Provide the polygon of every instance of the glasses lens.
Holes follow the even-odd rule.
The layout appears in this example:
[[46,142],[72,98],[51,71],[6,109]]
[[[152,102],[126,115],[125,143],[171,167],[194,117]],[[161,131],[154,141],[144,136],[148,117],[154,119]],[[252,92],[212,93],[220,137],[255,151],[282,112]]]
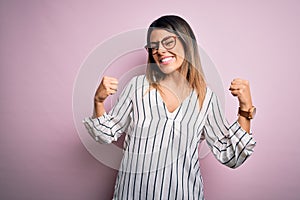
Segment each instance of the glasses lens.
[[162,41],[163,46],[167,49],[169,50],[173,48],[174,48],[175,44],[176,44],[176,40],[175,37],[171,36],[166,38]]
[[[169,36],[165,38],[161,41],[161,42],[162,45],[165,49],[170,50],[175,47],[176,43],[176,36]],[[159,48],[159,42],[152,42],[145,46],[145,47],[149,53],[156,54]]]
[[149,43],[151,44],[148,44],[145,46],[146,50],[150,53],[152,53],[156,51],[157,51],[158,47],[157,48],[157,44],[153,43]]

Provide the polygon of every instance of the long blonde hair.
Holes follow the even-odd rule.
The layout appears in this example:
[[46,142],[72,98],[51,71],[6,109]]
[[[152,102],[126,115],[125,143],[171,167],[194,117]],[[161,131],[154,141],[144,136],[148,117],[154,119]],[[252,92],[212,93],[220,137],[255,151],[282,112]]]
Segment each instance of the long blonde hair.
[[[175,34],[176,34],[183,44],[184,48],[185,55],[183,64],[180,68],[180,72],[186,79],[190,86],[197,92],[199,100],[199,105],[201,109],[205,97],[206,91],[206,84],[204,74],[202,69],[198,47],[195,36],[191,28],[187,22],[179,16],[171,15],[167,15],[159,18],[153,22],[149,27],[147,34],[147,43],[150,44],[150,36],[152,31],[157,28],[166,30]],[[153,56],[150,51],[148,54],[148,62],[146,72],[146,76],[150,84],[149,86],[159,90],[159,82],[164,79],[165,75],[159,68],[155,63]]]

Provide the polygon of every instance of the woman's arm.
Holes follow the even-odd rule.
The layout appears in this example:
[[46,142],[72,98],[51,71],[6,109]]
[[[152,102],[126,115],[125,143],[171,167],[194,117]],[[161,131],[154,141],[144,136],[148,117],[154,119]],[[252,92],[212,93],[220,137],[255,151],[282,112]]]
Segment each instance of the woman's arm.
[[[251,134],[244,129],[247,125],[248,121],[241,126],[237,119],[233,124],[229,124],[225,117],[224,112],[223,112],[218,99],[216,95],[212,92],[210,103],[208,108],[208,112],[205,124],[203,129],[205,138],[209,147],[212,151],[217,160],[218,160],[223,164],[231,168],[236,168],[243,164],[245,161],[253,152],[254,147],[256,143]],[[244,120],[240,116],[239,119]],[[250,124],[248,125],[249,129],[250,129]]]
[[[229,90],[231,91],[232,95],[237,97],[239,101],[239,105],[241,110],[246,111],[248,111],[253,107],[249,83],[247,80],[243,80],[238,78],[239,79],[234,79],[231,83]],[[250,127],[251,123],[250,122],[251,120],[247,118],[240,115],[239,114],[238,121],[238,122],[244,130],[250,133]]]
[[130,115],[132,111],[132,101],[131,97],[134,90],[133,85],[133,80],[130,81],[124,89],[118,98],[118,100],[109,112],[110,113],[106,113],[104,106],[104,100],[110,95],[115,93],[117,89],[117,80],[113,78],[109,77],[104,77],[96,92],[94,100],[94,112],[93,117],[88,117],[83,120],[83,122],[90,134],[96,141],[103,143],[110,143],[117,140],[120,136],[120,135],[126,131],[131,121],[131,117]]
[[118,81],[116,78],[104,76],[97,90],[96,91],[94,99],[94,109],[93,118],[96,118],[102,116],[106,111],[105,112],[104,102],[105,100],[108,96],[116,93],[118,86]]
[[104,112],[105,114],[106,112],[104,105],[104,102],[98,102],[94,101],[94,112],[92,118],[95,118],[103,116]]

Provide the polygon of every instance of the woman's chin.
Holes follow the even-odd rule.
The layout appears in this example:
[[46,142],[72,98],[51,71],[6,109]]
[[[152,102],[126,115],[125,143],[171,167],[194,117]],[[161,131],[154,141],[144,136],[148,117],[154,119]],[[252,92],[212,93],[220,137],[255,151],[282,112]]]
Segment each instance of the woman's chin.
[[160,65],[159,67],[162,73],[166,75],[169,75],[175,73],[173,72],[178,72],[178,69],[181,67],[177,67],[170,65]]
[[179,71],[175,69],[171,69],[169,70],[162,70],[162,73],[166,75],[170,75],[174,74],[178,72]]
[[177,70],[169,69],[164,69],[162,70],[161,68],[161,72],[166,75],[168,75],[173,73]]

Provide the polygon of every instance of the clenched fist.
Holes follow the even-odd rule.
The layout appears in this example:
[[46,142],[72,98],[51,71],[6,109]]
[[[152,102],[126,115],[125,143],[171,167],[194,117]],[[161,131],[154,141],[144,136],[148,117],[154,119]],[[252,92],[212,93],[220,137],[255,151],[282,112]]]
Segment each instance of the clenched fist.
[[99,86],[96,91],[94,99],[95,103],[100,102],[98,103],[103,103],[106,98],[110,95],[115,94],[117,92],[118,84],[118,80],[116,78],[104,76]]
[[237,97],[239,101],[240,106],[242,110],[248,110],[253,106],[252,103],[250,88],[249,83],[247,80],[245,80],[237,78],[232,81],[229,90],[230,90],[232,95]]

